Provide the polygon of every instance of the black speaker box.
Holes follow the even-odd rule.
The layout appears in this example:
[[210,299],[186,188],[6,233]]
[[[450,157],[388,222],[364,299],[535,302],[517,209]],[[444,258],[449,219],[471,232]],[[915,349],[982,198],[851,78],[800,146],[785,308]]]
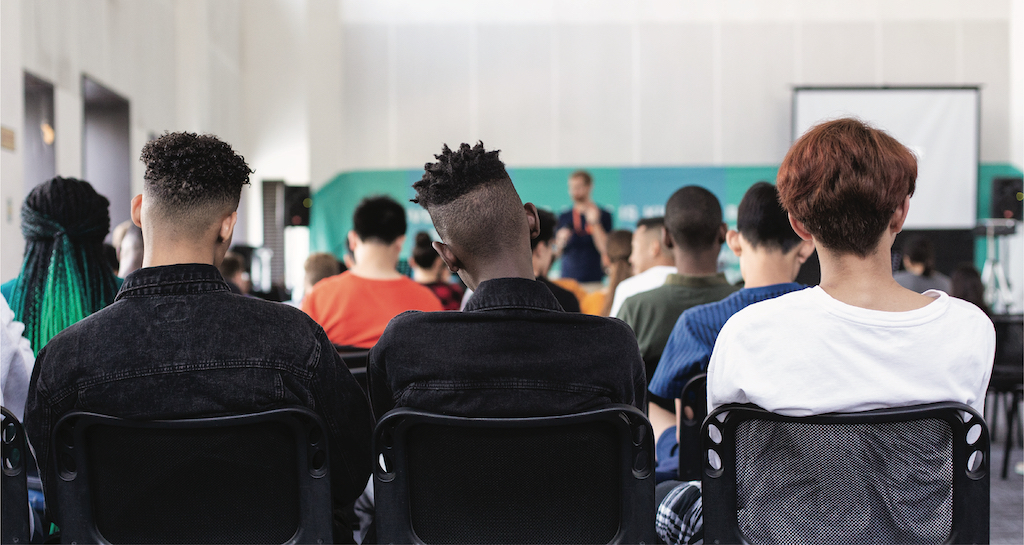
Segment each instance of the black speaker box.
[[1024,205],[1024,178],[1018,177],[994,177],[992,181],[991,204],[991,218],[1022,220],[1022,205]]
[[308,186],[285,186],[284,198],[285,204],[284,226],[308,226],[310,219],[310,208],[312,203],[310,191]]

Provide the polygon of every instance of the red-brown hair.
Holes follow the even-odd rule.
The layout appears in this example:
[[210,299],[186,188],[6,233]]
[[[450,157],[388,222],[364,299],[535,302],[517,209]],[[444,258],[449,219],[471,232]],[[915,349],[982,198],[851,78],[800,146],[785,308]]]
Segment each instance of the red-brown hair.
[[875,249],[893,214],[907,196],[914,194],[918,163],[910,150],[883,131],[871,127],[856,119],[845,118],[819,124],[808,131],[789,150],[778,172],[777,181],[780,202],[787,212],[800,221],[818,242],[830,250],[864,257]]

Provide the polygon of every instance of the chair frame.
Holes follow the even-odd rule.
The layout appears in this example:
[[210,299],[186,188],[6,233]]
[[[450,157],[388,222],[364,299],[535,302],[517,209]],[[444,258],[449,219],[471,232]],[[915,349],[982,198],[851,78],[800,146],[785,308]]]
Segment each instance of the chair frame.
[[[735,432],[740,423],[749,420],[763,420],[817,424],[871,424],[926,419],[942,420],[949,424],[953,437],[953,505],[951,534],[947,543],[989,543],[990,517],[990,444],[988,427],[983,418],[970,406],[953,401],[851,413],[834,413],[802,417],[782,416],[749,404],[731,404],[718,407],[707,416],[701,430],[703,461],[702,487],[704,543],[746,543],[737,523]],[[973,471],[968,470],[968,457],[977,450],[983,454],[981,464]],[[974,443],[968,444],[966,435],[975,424],[981,424],[981,433]],[[721,467],[717,470],[710,464],[709,453],[712,449],[720,457]],[[708,431],[713,424],[720,432],[720,442],[713,441]]]
[[[406,452],[406,437],[410,429],[419,424],[439,425],[483,429],[560,427],[602,421],[612,424],[618,432],[620,448],[619,457],[624,469],[621,473],[620,526],[611,543],[656,543],[657,539],[654,524],[654,439],[650,423],[644,414],[634,407],[622,404],[611,404],[598,409],[574,414],[543,417],[497,418],[470,418],[436,414],[409,408],[397,408],[390,411],[378,422],[374,435],[374,488],[378,543],[423,543],[412,526],[409,484],[408,461],[400,454]],[[641,525],[635,521],[650,522]]]
[[[289,407],[248,414],[188,419],[164,420],[135,420],[79,411],[68,413],[59,420],[52,433],[52,461],[58,477],[55,484],[57,499],[61,507],[59,525],[63,542],[95,543],[108,543],[96,526],[93,516],[92,492],[86,448],[76,448],[75,445],[87,445],[86,434],[89,428],[96,425],[165,430],[220,428],[230,429],[235,426],[277,422],[287,425],[293,431],[298,463],[296,469],[299,476],[299,525],[296,532],[287,543],[333,543],[331,490],[328,446],[326,428],[318,415],[303,407]],[[66,456],[75,463],[73,472],[63,460]],[[322,453],[323,462],[318,467],[314,462],[314,457]],[[74,444],[70,446],[63,437],[72,437]],[[318,432],[318,440],[314,442],[309,438],[317,437]]]
[[681,390],[680,397],[682,401],[681,407],[687,406],[690,394],[694,393],[698,396],[699,406],[694,407],[694,419],[687,419],[684,415],[682,410],[678,411],[677,420],[677,428],[679,436],[678,461],[678,476],[680,481],[691,481],[701,479],[701,426],[707,412],[707,374],[703,372],[690,378]]
[[0,540],[4,543],[28,543],[30,539],[30,519],[27,478],[27,473],[31,457],[26,438],[24,427],[17,417],[6,408],[2,408],[3,421],[2,438],[3,459],[2,464],[3,493],[2,524],[0,528]]

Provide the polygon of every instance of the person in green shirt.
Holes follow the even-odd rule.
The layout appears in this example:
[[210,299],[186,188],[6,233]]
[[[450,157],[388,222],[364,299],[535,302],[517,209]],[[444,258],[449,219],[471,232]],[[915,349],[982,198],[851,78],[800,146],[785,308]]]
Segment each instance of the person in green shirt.
[[[632,327],[637,338],[641,355],[645,363],[648,381],[650,381],[676,321],[684,311],[694,306],[719,301],[740,288],[729,284],[724,275],[718,272],[718,256],[728,228],[723,222],[721,206],[715,195],[701,186],[686,186],[676,191],[667,201],[662,235],[665,246],[672,252],[678,274],[669,274],[663,286],[627,298],[616,316]],[[649,416],[653,425],[657,419],[671,420],[670,426],[675,424],[674,400],[661,398],[649,394]]]

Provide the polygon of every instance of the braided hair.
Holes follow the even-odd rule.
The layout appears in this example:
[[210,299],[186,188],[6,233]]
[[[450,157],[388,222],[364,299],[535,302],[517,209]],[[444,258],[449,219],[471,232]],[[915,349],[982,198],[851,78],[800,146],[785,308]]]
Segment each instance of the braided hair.
[[17,319],[25,324],[25,334],[36,353],[60,331],[112,302],[117,290],[116,277],[104,258],[103,240],[110,230],[109,201],[97,193],[88,182],[72,178],[56,177],[34,188],[26,198],[21,211],[21,229],[26,242],[25,255],[18,278],[11,295],[11,306]]

